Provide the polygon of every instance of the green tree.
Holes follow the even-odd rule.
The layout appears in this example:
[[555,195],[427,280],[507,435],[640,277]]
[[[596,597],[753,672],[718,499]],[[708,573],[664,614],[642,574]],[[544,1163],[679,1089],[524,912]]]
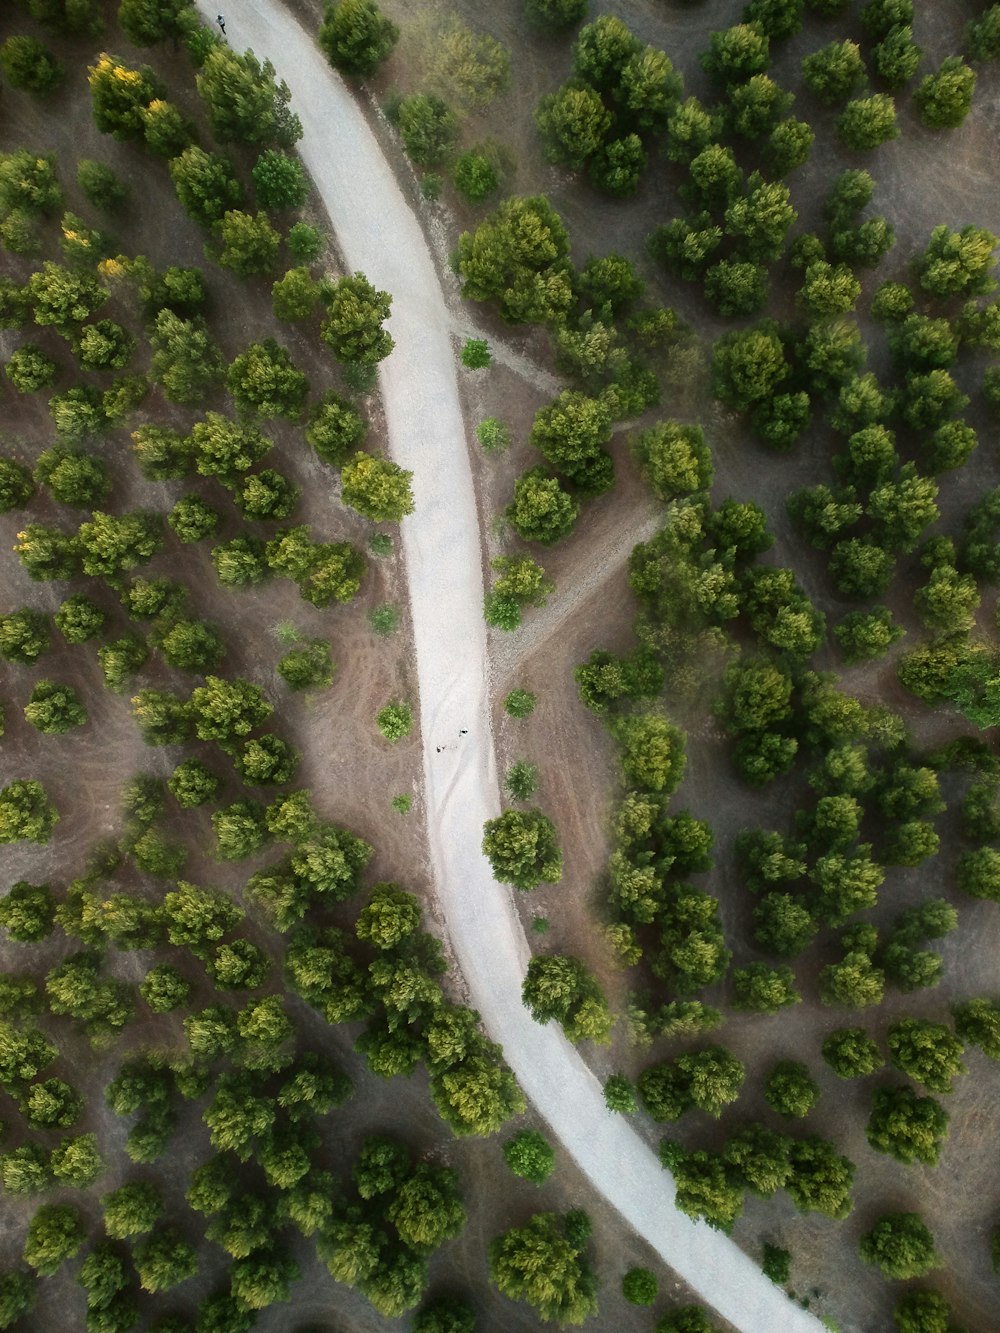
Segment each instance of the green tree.
[[28,1124],[34,1129],[71,1128],[79,1118],[84,1104],[82,1096],[61,1079],[51,1078],[40,1082],[31,1084],[20,1098],[20,1106]]
[[323,21],[318,33],[318,41],[333,66],[343,73],[368,79],[388,57],[400,33],[394,23],[382,14],[374,0],[340,0],[326,6]]
[[259,211],[254,215],[238,210],[227,210],[213,228],[219,245],[218,263],[244,277],[270,272],[274,268],[280,244],[280,235],[273,227],[266,213]]
[[170,159],[168,169],[180,203],[189,216],[204,227],[210,227],[220,222],[229,210],[239,208],[244,200],[244,191],[230,159],[224,155],[210,153],[195,145],[190,145]]
[[130,1236],[141,1236],[151,1230],[163,1211],[163,1201],[158,1190],[146,1181],[131,1181],[101,1196],[101,1207],[104,1213],[104,1228],[113,1240],[126,1240]]
[[865,1262],[879,1268],[885,1276],[894,1279],[903,1279],[923,1276],[941,1263],[935,1249],[932,1234],[916,1213],[894,1213],[884,1215],[859,1241],[859,1253]]
[[488,148],[473,148],[460,155],[454,163],[453,176],[456,188],[462,196],[471,202],[479,203],[499,188],[500,179],[493,155]]
[[524,11],[529,23],[544,33],[552,33],[576,25],[586,14],[588,0],[524,0]]
[[622,1276],[622,1292],[625,1298],[629,1303],[641,1306],[649,1306],[655,1303],[659,1290],[659,1285],[655,1276],[650,1270],[638,1267],[633,1267]]
[[726,1106],[738,1098],[745,1076],[745,1066],[721,1046],[710,1046],[645,1069],[639,1080],[639,1092],[645,1109],[655,1120],[677,1120],[689,1107],[694,1106],[717,1119]]
[[392,116],[399,130],[405,151],[414,162],[422,166],[436,166],[441,164],[448,155],[457,136],[458,118],[444,99],[434,93],[416,93],[402,98],[392,109]]
[[253,343],[232,362],[226,375],[226,385],[241,411],[254,412],[263,417],[286,417],[291,421],[298,421],[310,385],[304,374],[294,366],[286,348],[279,346],[271,337],[260,343]]
[[347,461],[353,447],[361,444],[367,431],[367,423],[354,406],[335,392],[329,390],[310,413],[304,435],[322,460],[336,467],[341,467]]
[[19,611],[0,616],[0,655],[5,661],[27,665],[32,663],[50,648],[48,618],[41,613],[25,608]]
[[102,51],[95,65],[88,68],[88,75],[94,120],[99,130],[121,140],[141,140],[143,136],[142,111],[155,99],[164,96],[165,90],[156,73],[148,66],[130,67],[116,57]]
[[127,513],[118,517],[96,511],[89,522],[81,524],[77,536],[81,552],[83,572],[90,575],[110,578],[149,560],[162,545],[158,521],[151,515],[140,513]]
[[834,628],[834,634],[846,663],[851,664],[876,659],[884,655],[894,643],[904,636],[905,631],[893,621],[891,613],[886,607],[876,607],[869,613],[856,612],[847,614]]
[[747,410],[764,399],[772,396],[775,388],[790,374],[782,345],[777,335],[765,326],[747,331],[736,331],[725,336],[716,343],[713,355],[713,372],[715,392],[724,402],[738,410]]
[[[210,336],[204,321],[200,316],[184,320],[169,309],[162,309],[156,317],[150,339],[153,355],[150,365],[150,373],[170,401],[185,405],[199,404],[223,377],[223,363],[220,350]],[[151,439],[148,426],[142,440]],[[184,450],[182,444],[176,451],[183,457]]]
[[771,1108],[781,1115],[792,1118],[801,1118],[808,1114],[819,1100],[820,1090],[804,1063],[787,1060],[778,1062],[773,1068],[765,1084],[764,1095]]
[[929,243],[925,251],[916,258],[915,265],[921,287],[932,295],[942,297],[957,295],[971,296],[988,292],[995,286],[992,276],[993,252],[998,240],[989,231],[969,225],[958,232],[951,231],[945,224],[932,229]]
[[288,270],[281,279],[276,280],[272,286],[272,305],[276,317],[284,321],[294,321],[307,318],[313,313],[320,299],[321,291],[320,284],[313,280],[307,267],[296,267]]
[[560,1023],[569,1039],[575,1042],[588,1039],[602,1044],[608,1041],[612,1021],[606,1000],[596,980],[579,959],[562,955],[536,955],[530,960],[522,989],[522,998],[536,1022],[544,1023],[554,1018]]
[[173,1228],[160,1223],[141,1241],[133,1246],[133,1255],[142,1288],[153,1293],[170,1289],[194,1275],[199,1268],[195,1248]]
[[251,172],[257,194],[258,201],[264,209],[276,210],[300,208],[307,198],[309,186],[305,172],[298,160],[278,150],[266,149],[258,158]]
[[55,362],[50,358],[35,344],[26,343],[12,353],[4,368],[6,374],[16,390],[20,393],[33,393],[52,386],[58,376],[58,368]]
[[394,1225],[401,1240],[419,1253],[427,1253],[437,1248],[443,1241],[459,1234],[465,1224],[466,1214],[458,1189],[458,1174],[446,1168],[419,1163],[398,1187],[386,1211],[386,1217]]
[[361,272],[338,279],[325,294],[327,317],[321,327],[321,336],[336,358],[343,363],[373,366],[389,355],[394,345],[393,339],[382,326],[391,310],[391,295],[377,291]]
[[533,1215],[524,1226],[512,1228],[493,1241],[489,1250],[491,1281],[511,1300],[524,1299],[532,1306],[543,1320],[579,1324],[597,1311],[596,1294],[597,1282],[581,1249],[570,1240],[566,1233],[566,1219],[550,1212]]
[[475,1333],[476,1317],[473,1307],[465,1300],[456,1296],[446,1295],[436,1297],[415,1315],[413,1325],[414,1333]]
[[1000,52],[1000,13],[994,4],[982,11],[979,18],[968,23],[965,32],[965,42],[966,50],[970,58],[981,60],[996,59]]
[[463,296],[476,301],[498,300],[502,317],[512,323],[557,320],[573,305],[568,233],[562,221],[544,196],[507,199],[471,233],[463,233],[458,242],[458,269],[463,285]]
[[655,1333],[717,1333],[715,1328],[701,1306],[689,1304],[675,1308],[662,1317],[655,1326]]
[[26,720],[39,731],[46,735],[63,735],[73,728],[85,725],[87,718],[86,709],[71,686],[58,684],[49,680],[43,680],[36,683],[24,711]]
[[192,544],[215,535],[222,521],[221,513],[196,495],[189,494],[181,497],[175,504],[167,516],[167,521],[178,540],[184,544]]
[[76,273],[47,259],[41,267],[32,273],[27,284],[35,323],[42,327],[54,326],[58,332],[65,333],[73,324],[81,323],[92,316],[108,298],[108,292],[91,275],[82,272]]
[[770,61],[768,37],[753,23],[743,23],[711,33],[708,51],[700,57],[701,63],[715,81],[725,86],[744,81],[766,70]]
[[599,150],[612,123],[612,117],[605,107],[598,91],[581,80],[572,80],[557,91],[543,96],[535,112],[536,124],[546,146],[546,155],[550,161],[578,171]]
[[867,511],[879,526],[882,539],[887,546],[912,551],[925,527],[937,520],[938,510],[935,502],[939,488],[934,481],[918,474],[913,464],[908,463],[901,468],[896,481],[883,483],[870,493]]
[[976,72],[959,56],[951,56],[944,60],[935,73],[926,75],[917,87],[914,96],[922,122],[932,129],[947,129],[956,128],[962,124],[971,108],[976,82]]
[[408,736],[412,728],[412,709],[408,703],[401,701],[392,701],[379,710],[375,719],[377,728],[384,738],[394,743]]
[[627,63],[642,52],[642,44],[621,19],[610,15],[602,15],[581,30],[573,47],[573,73],[587,83],[605,92],[618,86]]
[[900,1333],[946,1333],[954,1326],[950,1320],[951,1308],[945,1299],[934,1291],[922,1290],[916,1290],[906,1293],[893,1310],[893,1317]]
[[874,94],[866,98],[860,98],[849,101],[836,123],[837,134],[847,148],[857,151],[868,151],[899,136],[894,100],[886,94]]
[[341,468],[343,502],[374,522],[400,522],[405,515],[413,512],[414,505],[410,483],[412,473],[400,467],[390,460],[375,457],[363,452],[358,452]]
[[789,1146],[789,1159],[792,1170],[785,1187],[799,1211],[819,1211],[830,1217],[841,1219],[847,1216],[851,1210],[850,1189],[855,1166],[846,1158],[838,1155],[834,1146],[816,1135],[800,1140],[791,1140]]
[[902,1019],[890,1025],[887,1034],[891,1064],[932,1091],[943,1093],[951,1092],[954,1078],[965,1071],[961,1059],[964,1049],[963,1042],[944,1025],[917,1019]]
[[845,102],[864,84],[866,75],[865,66],[857,43],[849,40],[832,42],[805,57],[802,62],[802,78],[807,88],[823,103],[830,106]]
[[276,81],[274,68],[270,61],[260,62],[249,49],[240,55],[223,43],[217,43],[208,51],[196,80],[198,91],[204,102],[213,134],[220,143],[234,142],[265,145],[275,144],[289,149],[302,134],[299,118],[289,109],[290,95],[286,83]]
[[187,1003],[190,994],[191,986],[171,964],[164,963],[153,967],[149,970],[139,988],[143,999],[154,1013],[167,1013]]
[[555,1152],[541,1133],[531,1130],[521,1130],[504,1144],[503,1153],[505,1162],[514,1174],[537,1185],[541,1185],[551,1174],[555,1166]]
[[734,991],[733,1008],[754,1012],[773,1014],[783,1007],[799,1002],[801,997],[795,989],[793,971],[787,967],[772,968],[762,963],[752,963],[734,970],[732,976]]
[[331,684],[336,668],[331,658],[329,642],[322,639],[313,639],[299,643],[280,659],[277,666],[278,672],[292,690],[323,688]]
[[50,840],[53,829],[59,818],[59,813],[49,801],[42,783],[35,780],[16,779],[0,789],[0,845],[20,840],[30,840],[43,845]]
[[562,876],[562,857],[554,823],[537,808],[525,811],[507,811],[496,819],[487,821],[484,827],[483,848],[495,876],[503,883],[511,884],[526,892],[540,883],[558,883]]
[[505,512],[513,527],[524,540],[533,540],[545,545],[551,545],[570,532],[575,525],[580,509],[579,502],[560,487],[558,479],[549,475],[543,467],[537,466],[530,469],[515,480],[513,499]]
[[640,433],[633,439],[633,450],[654,493],[667,502],[680,496],[710,489],[714,473],[710,452],[700,427],[669,420]]
[[728,123],[733,133],[745,139],[758,139],[771,133],[791,108],[794,98],[766,74],[755,74],[745,82],[730,87],[727,94],[729,105]]
[[52,1186],[52,1178],[49,1155],[39,1143],[28,1143],[0,1157],[0,1178],[6,1191],[12,1195],[25,1195],[40,1192]]
[[0,65],[8,81],[13,88],[44,96],[59,86],[65,77],[65,69],[59,60],[37,39],[27,35],[19,34],[8,37],[0,47]]
[[949,1116],[935,1099],[920,1097],[909,1087],[879,1088],[874,1094],[872,1111],[866,1129],[869,1144],[877,1151],[886,1153],[907,1165],[917,1161],[930,1166],[937,1164],[942,1143],[946,1136]]
[[504,707],[506,712],[516,719],[523,719],[529,716],[534,709],[536,701],[535,695],[527,690],[519,688],[510,692],[504,700]]
[[817,931],[817,925],[807,907],[798,899],[787,893],[772,892],[764,895],[754,909],[754,940],[761,947],[783,956],[796,956],[811,942]]
[[65,1260],[76,1256],[86,1239],[86,1232],[83,1221],[78,1211],[71,1206],[54,1204],[41,1206],[35,1213],[28,1227],[24,1248],[24,1259],[41,1276],[49,1276],[55,1273]]
[[0,456],[0,513],[5,513],[24,505],[33,493],[34,487],[30,470],[16,460]]
[[868,954],[858,951],[847,953],[839,963],[830,964],[823,968],[819,975],[820,998],[824,1004],[856,1008],[862,1008],[880,1003],[884,993],[884,973],[881,968],[875,966]]
[[266,701],[259,687],[239,677],[231,682],[209,674],[204,684],[193,691],[190,701],[196,732],[200,740],[213,740],[224,743],[246,736],[273,712],[272,705]]
[[12,885],[6,895],[0,901],[0,924],[8,933],[11,939],[20,943],[34,943],[48,936],[53,926],[55,910],[55,902],[49,885],[37,885],[21,880]]
[[20,1270],[15,1269],[0,1273],[0,1328],[9,1328],[15,1325],[18,1320],[31,1313],[34,1306],[35,1296],[34,1284],[30,1275]]
[[651,713],[617,719],[612,728],[622,747],[621,764],[627,780],[649,790],[669,794],[680,784],[686,764],[684,733],[664,719]]

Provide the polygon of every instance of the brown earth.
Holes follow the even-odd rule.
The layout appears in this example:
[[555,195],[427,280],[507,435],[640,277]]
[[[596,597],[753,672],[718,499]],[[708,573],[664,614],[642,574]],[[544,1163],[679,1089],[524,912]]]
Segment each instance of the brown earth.
[[[165,549],[138,573],[174,578],[188,586],[192,613],[218,624],[227,647],[222,672],[256,681],[275,705],[275,728],[303,753],[297,781],[311,790],[318,810],[368,839],[376,849],[366,880],[395,879],[419,894],[433,920],[421,804],[418,736],[393,746],[377,738],[372,717],[384,701],[415,692],[403,570],[397,556],[371,560],[361,593],[349,608],[312,609],[282,580],[238,592],[220,588],[204,546],[181,546],[167,529]],[[189,691],[199,680],[153,660],[121,697],[104,689],[94,643],[71,650],[53,628],[52,647],[34,666],[10,668],[2,690],[8,721],[0,757],[2,781],[29,776],[41,779],[62,816],[47,847],[22,842],[3,849],[3,885],[25,878],[61,888],[79,873],[93,844],[122,833],[119,793],[124,782],[139,771],[166,776],[182,754],[144,746],[132,720],[128,696],[145,685]],[[596,1225],[592,1247],[602,1279],[601,1321],[624,1329],[646,1328],[649,1317],[624,1303],[618,1287],[619,1274],[635,1263],[663,1269],[591,1190],[568,1160],[541,1191],[513,1178],[503,1163],[497,1141],[453,1141],[431,1106],[423,1074],[386,1084],[370,1075],[351,1048],[357,1029],[332,1029],[293,996],[289,1003],[304,1037],[337,1059],[356,1082],[356,1096],[332,1118],[323,1151],[328,1168],[343,1174],[364,1134],[382,1130],[402,1137],[420,1154],[453,1164],[460,1172],[469,1209],[469,1226],[432,1263],[433,1285],[468,1291],[480,1309],[485,1330],[537,1328],[535,1314],[504,1299],[488,1284],[484,1250],[494,1234],[541,1208],[587,1207]],[[110,163],[132,186],[131,203],[112,227],[121,252],[146,254],[155,264],[186,263],[203,267],[211,293],[210,323],[228,358],[266,333],[286,344],[317,392],[340,383],[338,373],[311,335],[272,319],[268,282],[240,282],[204,258],[201,232],[179,212],[165,168],[134,148],[98,134],[90,118],[85,66],[105,44],[127,61],[155,63],[184,111],[199,114],[185,62],[168,51],[137,52],[115,32],[85,54],[69,43],[50,42],[72,71],[43,118],[33,100],[5,91],[0,150],[22,147],[56,152],[68,207],[93,217],[73,180],[73,159],[88,155]],[[97,1131],[109,1166],[92,1193],[51,1190],[44,1199],[72,1201],[98,1226],[97,1194],[140,1175],[163,1183],[171,1219],[201,1234],[182,1201],[190,1170],[210,1153],[200,1102],[181,1108],[181,1121],[164,1158],[153,1168],[135,1168],[122,1153],[128,1125],[104,1106],[103,1090],[133,1043],[171,1046],[179,1039],[178,1019],[141,1017],[110,1050],[94,1054],[66,1020],[45,1020],[62,1052],[53,1070],[80,1088],[88,1103],[77,1132]],[[292,476],[303,492],[292,521],[311,523],[315,538],[365,543],[371,527],[338,503],[336,474],[317,461],[295,425],[266,423],[275,446],[267,462]],[[289,1303],[261,1314],[257,1327],[275,1330],[306,1325],[359,1332],[399,1325],[379,1317],[360,1295],[332,1283],[302,1240],[294,1250],[304,1272]],[[132,462],[127,431],[119,430],[90,443],[108,462],[115,483],[107,510],[168,509],[182,493],[195,492],[226,511],[222,539],[242,526],[221,489],[205,478],[157,484],[143,480]],[[338,670],[332,687],[319,693],[291,694],[274,669],[285,649],[274,631],[290,621],[303,635],[329,638]],[[225,888],[239,898],[246,877],[266,856],[236,866],[215,860],[209,814],[204,810],[168,817],[165,830],[188,847],[190,879]],[[26,604],[52,613],[72,590],[97,596],[120,633],[126,620],[111,591],[86,579],[37,585],[9,555],[1,578],[3,612]],[[64,737],[40,737],[20,715],[33,683],[43,677],[73,683],[89,712],[86,726]],[[42,396],[22,397],[0,376],[6,451],[30,464],[54,437]],[[81,1327],[82,1295],[71,1263],[40,1285],[40,1301],[25,1328]],[[27,511],[0,516],[0,545],[9,551],[16,534],[29,519],[72,528],[88,515],[57,504],[41,489]],[[201,1246],[201,1274],[176,1292],[150,1301],[150,1311],[188,1310],[224,1275],[223,1251]],[[77,948],[59,931],[41,946],[6,946],[3,957],[10,969],[40,974]],[[7,1262],[15,1260],[36,1201],[6,1197],[0,1224],[0,1251]],[[129,426],[148,419],[186,427],[201,414],[173,407],[153,392]],[[157,956],[141,951],[109,955],[111,973],[137,983]],[[387,602],[401,608],[401,628],[387,640],[370,631],[367,614]],[[31,330],[29,336],[72,372],[65,345],[51,332]],[[163,885],[131,868],[121,872],[122,884],[159,895]],[[118,295],[100,313],[136,326],[137,312]],[[188,969],[198,1003],[209,1003],[213,988],[193,961]],[[257,923],[250,934],[273,958],[281,955],[280,940]],[[384,443],[378,401],[371,398],[369,448]],[[391,795],[407,792],[415,798],[410,814],[400,816],[388,805]],[[7,254],[4,271],[23,279],[30,265]],[[664,1298],[683,1295],[678,1283],[663,1274]],[[22,340],[8,331],[0,336],[4,357]],[[236,799],[240,785],[231,780],[222,799]],[[50,230],[44,257],[59,258]],[[0,24],[0,39],[14,28],[9,14]],[[226,409],[221,393],[204,407]],[[327,264],[338,271],[333,247]]]
[[[856,1019],[816,1003],[815,974],[834,953],[823,938],[800,972],[804,1003],[777,1019],[730,1016],[720,1037],[752,1071],[738,1115],[763,1113],[759,1085],[773,1061],[789,1054],[806,1059],[824,1091],[804,1129],[829,1134],[858,1166],[857,1209],[845,1225],[797,1216],[788,1201],[749,1204],[735,1237],[754,1253],[762,1234],[792,1249],[794,1289],[822,1293],[821,1306],[849,1329],[884,1330],[899,1290],[866,1270],[856,1259],[856,1239],[880,1210],[916,1206],[929,1222],[946,1259],[946,1272],[934,1278],[971,1329],[995,1326],[996,1285],[989,1272],[987,1231],[995,1222],[1000,1179],[991,1145],[988,1105],[998,1092],[999,1072],[975,1052],[947,1105],[952,1117],[950,1138],[938,1169],[905,1168],[870,1151],[863,1134],[872,1088],[838,1081],[818,1058],[824,1033]],[[610,968],[597,934],[615,762],[607,734],[577,701],[570,673],[593,647],[627,650],[634,616],[622,565],[636,534],[644,534],[650,508],[619,436],[614,447],[619,480],[615,492],[588,507],[575,535],[541,557],[558,590],[515,636],[493,635],[500,768],[523,756],[540,765],[540,802],[558,821],[566,854],[565,881],[525,900],[525,923],[537,912],[552,922],[543,947],[579,953],[596,969],[614,1000],[635,984]],[[570,228],[575,260],[614,249],[634,258],[653,296],[679,309],[706,342],[731,325],[712,316],[693,287],[665,278],[644,255],[644,241],[654,226],[680,211],[677,168],[655,157],[635,199],[612,203],[543,160],[531,116],[538,99],[569,75],[568,40],[541,41],[528,33],[517,3],[428,5],[420,0],[387,0],[383,7],[404,29],[399,46],[371,88],[376,99],[417,89],[426,71],[426,30],[452,12],[511,47],[514,85],[488,112],[468,117],[461,143],[500,140],[518,161],[512,192],[545,191]],[[799,95],[794,113],[810,121],[818,136],[811,162],[790,179],[801,231],[819,224],[819,209],[832,177],[848,166],[870,169],[877,182],[874,205],[896,228],[897,245],[875,273],[862,273],[861,325],[866,339],[877,344],[881,337],[865,313],[874,286],[886,277],[905,277],[908,262],[937,224],[1000,226],[991,156],[1000,87],[995,69],[981,65],[973,112],[959,131],[938,134],[919,125],[909,93],[898,96],[901,138],[869,154],[845,154],[832,140],[832,117],[800,86],[800,57],[836,37],[862,35],[855,21],[814,22],[777,52],[774,76]],[[852,607],[832,593],[823,557],[799,540],[785,515],[785,498],[800,486],[828,479],[832,433],[816,428],[790,456],[773,457],[748,440],[740,422],[718,409],[697,374],[685,391],[667,393],[659,413],[703,422],[717,468],[713,498],[753,498],[765,507],[777,541],[769,562],[794,566],[805,591],[833,622]],[[727,936],[739,963],[756,956],[745,943],[749,907],[728,855],[735,832],[751,823],[783,829],[802,792],[792,780],[753,794],[734,778],[724,746],[696,707],[679,715],[689,729],[688,774],[675,803],[711,820],[719,864],[704,886],[720,896]],[[943,944],[946,977],[937,991],[905,997],[891,992],[872,1026],[877,1032],[902,1014],[941,1018],[950,999],[996,991],[995,950],[999,928],[995,906],[959,900],[960,929]],[[513,476],[536,459],[524,442],[532,415],[547,399],[535,384],[497,365],[477,375],[468,396],[471,420],[497,414],[514,426],[515,444],[508,456],[476,465],[481,509],[490,522],[506,505]],[[905,716],[917,746],[933,746],[969,728],[949,709],[931,713],[903,692],[893,676],[897,656],[922,635],[910,601],[921,575],[916,560],[904,561],[887,603],[910,636],[883,662],[843,670],[843,686],[868,702],[884,702]],[[687,91],[704,94],[708,86],[695,61],[711,30],[739,20],[740,4],[612,2],[598,11],[620,14],[641,38],[664,48],[685,76]],[[941,531],[955,532],[967,506],[997,481],[993,427],[975,399],[967,417],[981,432],[982,445],[969,466],[940,478]],[[953,891],[952,857],[945,852],[918,870],[890,870],[875,921],[881,925],[911,902]],[[919,7],[914,36],[926,51],[922,73],[961,48],[962,27],[979,6],[951,3]],[[446,192],[443,206],[420,205],[444,270],[449,249],[484,213]],[[552,365],[538,334],[505,328],[487,308],[471,307],[473,321],[489,335]],[[637,1069],[666,1053],[662,1042],[648,1052],[630,1051],[620,1031],[610,1049],[592,1054],[596,1070]],[[515,683],[536,691],[540,701],[531,721],[518,723],[501,712],[502,697]],[[791,316],[790,270],[777,268],[772,309]],[[985,359],[964,361],[957,378],[973,394]],[[816,657],[821,669],[838,669],[839,657],[829,646]],[[704,1124],[683,1129],[691,1141],[712,1142]],[[490,526],[489,555],[511,545]],[[413,170],[400,158],[400,173],[418,199]],[[884,375],[887,357],[874,345],[870,363]],[[988,627],[995,599],[987,595],[981,620]],[[469,321],[467,306],[456,312],[457,324]]]

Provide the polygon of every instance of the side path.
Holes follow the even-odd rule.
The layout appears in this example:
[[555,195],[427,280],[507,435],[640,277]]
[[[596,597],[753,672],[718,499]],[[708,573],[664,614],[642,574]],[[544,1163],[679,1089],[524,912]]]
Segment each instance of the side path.
[[[226,25],[233,45],[270,59],[288,84],[305,132],[298,149],[325,203],[347,263],[394,297],[390,327],[397,347],[380,368],[381,386],[393,457],[414,473],[415,514],[403,521],[402,534],[416,644],[428,828],[436,882],[452,945],[486,1029],[500,1044],[524,1091],[596,1189],[704,1300],[745,1333],[772,1328],[787,1333],[819,1333],[820,1323],[790,1301],[730,1239],[674,1210],[672,1180],[624,1118],[607,1112],[600,1084],[558,1028],[536,1025],[521,1004],[520,987],[530,953],[508,889],[496,883],[480,850],[483,823],[501,810],[490,721],[479,529],[445,302],[422,232],[353,97],[306,33],[276,0],[243,0]],[[207,20],[215,20],[216,5],[197,0]]]

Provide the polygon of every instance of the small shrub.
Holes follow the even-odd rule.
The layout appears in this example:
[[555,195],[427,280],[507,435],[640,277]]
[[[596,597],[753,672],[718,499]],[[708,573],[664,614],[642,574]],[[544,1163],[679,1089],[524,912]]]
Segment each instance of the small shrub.
[[301,263],[308,263],[316,259],[322,251],[323,245],[323,233],[317,228],[304,222],[297,222],[289,230],[286,237],[286,245],[291,255]]
[[613,1074],[606,1079],[603,1087],[605,1102],[610,1111],[621,1114],[634,1114],[638,1108],[635,1087],[627,1077],[621,1074]]
[[622,1278],[622,1291],[626,1300],[635,1305],[648,1306],[654,1303],[658,1294],[658,1283],[656,1277],[650,1270],[638,1266],[627,1271]]
[[505,789],[514,799],[522,801],[528,800],[536,790],[538,783],[538,771],[536,766],[525,761],[519,761],[509,769],[504,782]]
[[504,700],[504,707],[506,712],[516,719],[523,719],[528,717],[533,711],[536,705],[536,696],[528,690],[518,688],[511,691]]
[[508,450],[511,440],[510,428],[503,422],[496,418],[486,418],[476,427],[476,434],[478,442],[487,454],[498,453]]
[[480,202],[498,189],[499,181],[497,171],[489,156],[481,150],[472,149],[462,154],[456,161],[454,168],[454,179],[456,188],[462,196],[471,202]]
[[294,648],[279,661],[277,668],[279,674],[292,690],[324,688],[332,682],[335,668],[331,658],[329,642],[322,639],[311,639]]
[[541,1185],[553,1171],[555,1163],[555,1152],[540,1132],[526,1129],[519,1132],[504,1145],[503,1152],[505,1162],[514,1174],[537,1185]]
[[390,742],[395,743],[409,735],[412,728],[412,711],[410,705],[401,701],[393,701],[384,706],[376,715],[376,726],[383,737]]
[[392,808],[402,815],[409,813],[412,805],[412,796],[408,793],[400,793],[392,798],[391,802]]
[[770,1280],[778,1285],[784,1286],[789,1281],[791,1266],[791,1256],[789,1251],[766,1241],[763,1248],[762,1271]]
[[394,548],[392,538],[389,534],[381,533],[374,533],[369,537],[368,546],[372,553],[379,557],[387,557],[392,555]]
[[480,369],[490,367],[492,357],[486,340],[469,338],[464,344],[461,353],[461,359],[463,366],[469,369]]
[[399,608],[391,604],[385,604],[376,608],[370,613],[368,618],[370,626],[374,633],[382,637],[387,637],[395,632],[399,626],[400,614]]

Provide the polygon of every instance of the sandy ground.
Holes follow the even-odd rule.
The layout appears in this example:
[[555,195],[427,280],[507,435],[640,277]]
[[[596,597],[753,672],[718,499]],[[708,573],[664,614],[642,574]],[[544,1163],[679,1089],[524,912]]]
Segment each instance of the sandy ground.
[[413,471],[417,513],[404,523],[403,532],[420,689],[427,822],[437,885],[453,946],[488,1030],[501,1041],[525,1091],[591,1181],[706,1301],[741,1328],[816,1329],[817,1320],[794,1307],[731,1241],[675,1212],[669,1183],[654,1155],[626,1123],[607,1114],[598,1081],[572,1047],[556,1032],[533,1024],[520,1002],[520,983],[529,950],[509,892],[494,881],[478,847],[483,822],[500,811],[489,710],[489,663],[483,619],[479,528],[444,299],[422,235],[359,109],[342,83],[328,70],[311,40],[278,6],[259,1],[240,10],[240,40],[273,60],[287,79],[305,128],[300,151],[327,205],[346,261],[392,293],[395,352],[382,367],[381,385],[393,456]]

